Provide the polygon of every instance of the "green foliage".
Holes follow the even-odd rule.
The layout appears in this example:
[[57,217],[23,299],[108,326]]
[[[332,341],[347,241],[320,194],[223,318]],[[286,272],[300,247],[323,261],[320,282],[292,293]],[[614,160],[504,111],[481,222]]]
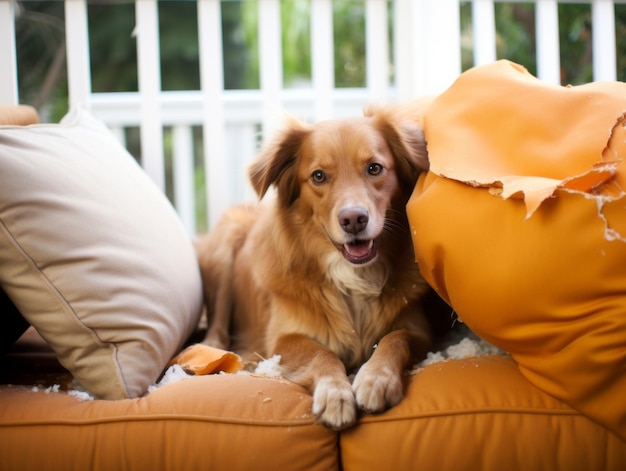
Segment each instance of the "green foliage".
[[16,44],[18,68],[18,81],[20,102],[34,105],[39,111],[41,119],[57,121],[66,112],[68,104],[67,77],[65,58],[64,8],[61,2],[34,1],[20,3],[16,5],[17,16],[15,25],[16,33]]
[[194,2],[166,1],[159,1],[160,52],[161,54],[162,90],[196,90],[200,88],[199,56],[198,35],[197,6]]
[[463,1],[460,6],[461,49],[462,72],[471,68],[474,64],[473,56],[472,17],[472,6],[471,2]]
[[[37,106],[44,120],[57,120],[67,109],[64,20],[63,1],[17,1],[18,13],[16,25],[19,85],[21,101]],[[136,91],[138,86],[136,40],[133,34],[135,19],[135,3],[124,0],[111,1],[89,0],[88,5],[93,91]],[[200,87],[197,13],[196,2],[189,0],[159,0],[159,14],[162,84],[163,90],[191,90]],[[254,89],[259,87],[258,16],[259,0],[225,0],[221,2],[224,51],[224,81],[226,89]],[[333,0],[333,22],[335,85],[339,87],[359,87],[365,85],[365,0]],[[563,83],[578,84],[592,80],[591,11],[589,3],[559,3],[561,65]],[[311,0],[280,0],[284,83],[288,88],[311,81]],[[497,58],[506,58],[525,65],[532,73],[536,73],[535,5],[529,2],[496,2]],[[619,79],[626,79],[626,5],[616,4],[617,66]],[[471,1],[461,2],[462,66],[464,71],[473,65],[472,50]],[[394,3],[389,0],[390,12]]]
[[[282,0],[280,4],[281,12],[281,26],[282,32],[281,45],[283,64],[283,81],[287,87],[291,86],[296,83],[310,81],[311,74],[310,41],[310,17],[311,7],[310,0]],[[259,73],[260,75],[258,41],[259,29],[258,0],[242,1],[242,24],[244,33],[243,39],[251,52],[246,84],[251,88],[259,88],[260,84]]]
[[[132,34],[135,23],[134,3],[124,2],[103,3],[97,2],[89,5],[89,23],[91,42],[92,76],[94,91],[137,91],[137,66],[136,41]],[[196,90],[200,88],[199,56],[197,9],[197,2],[168,0],[158,3],[162,90]],[[247,52],[240,38],[241,34],[239,2],[225,2],[222,6],[222,26],[224,49],[224,77],[226,89],[242,88],[244,82],[245,66]]]
[[309,52],[311,48],[311,43],[310,39],[311,31],[310,24],[311,6],[310,1],[288,0],[281,2],[281,24],[283,33],[282,40],[284,80],[286,84],[290,85],[300,82],[310,80],[311,74],[311,56]]
[[616,47],[618,52],[617,57],[617,78],[621,81],[626,81],[626,4],[619,4],[615,6],[616,16]]
[[[496,59],[507,59],[522,64],[532,73],[536,73],[534,14],[534,4],[530,3],[495,3],[494,8],[496,35]],[[474,66],[473,53],[473,44],[472,3],[464,0],[461,4],[460,16],[461,28],[461,46],[462,70],[466,70]]]
[[[364,0],[334,0],[332,4],[333,10],[333,38],[335,46],[334,55],[334,78],[336,87],[365,87],[365,7]],[[302,83],[308,83],[311,79],[311,0],[281,0],[281,28],[283,33],[281,41],[283,68],[283,79],[286,87],[297,86]],[[251,88],[258,88],[259,63],[258,42],[258,0],[242,1],[242,20],[245,41],[251,53],[248,71],[247,85]]]
[[575,85],[585,83],[593,80],[592,59],[591,26],[591,8],[589,4],[560,4],[559,8],[561,69],[561,83]]
[[92,92],[138,91],[138,86],[136,40],[132,35],[135,24],[135,9],[133,4],[125,3],[97,3],[88,5],[88,24],[90,40],[90,51],[92,86]]
[[[575,85],[591,81],[593,77],[592,65],[591,20],[591,4],[569,3],[560,3],[558,6],[561,83]],[[532,73],[536,75],[536,50],[535,3],[514,3],[504,2],[495,4],[496,37],[497,59],[508,59],[523,65]],[[471,2],[463,2],[461,9],[462,51],[463,71],[473,66]],[[626,8],[622,5],[616,5],[616,34],[618,54],[618,79],[623,80],[626,75]]]
[[222,33],[224,49],[224,85],[226,89],[237,89],[258,88],[258,75],[252,81],[250,71],[252,62],[254,55],[253,51],[246,42],[246,28],[242,18],[242,1],[229,1],[221,3],[222,17]]
[[362,87],[366,85],[366,65],[365,56],[366,52],[365,37],[365,6],[363,0],[342,0],[333,2],[333,18],[335,51],[334,55],[335,75],[335,86],[340,87]]
[[257,0],[243,1],[232,2],[240,7],[241,31],[241,38],[242,42],[248,50],[249,54],[246,67],[242,67],[242,75],[244,78],[244,88],[257,89],[260,87],[260,76],[258,38],[259,31],[258,26],[258,4]]
[[496,50],[498,59],[505,58],[512,60],[525,66],[532,74],[536,74],[534,11],[534,4],[502,3],[497,3],[495,7],[496,35]]

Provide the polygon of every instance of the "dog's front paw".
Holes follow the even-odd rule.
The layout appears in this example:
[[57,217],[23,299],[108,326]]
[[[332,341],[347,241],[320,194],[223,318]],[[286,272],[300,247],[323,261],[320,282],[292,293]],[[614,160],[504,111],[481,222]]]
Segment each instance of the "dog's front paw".
[[318,382],[313,395],[313,412],[319,422],[326,426],[335,430],[340,430],[352,426],[356,422],[357,416],[356,402],[352,388],[347,379],[343,380],[339,380],[334,378],[323,378]]
[[376,413],[381,412],[399,403],[402,399],[404,394],[402,381],[399,375],[395,373],[388,367],[377,368],[367,363],[361,367],[354,380],[352,385],[359,409],[369,413]]

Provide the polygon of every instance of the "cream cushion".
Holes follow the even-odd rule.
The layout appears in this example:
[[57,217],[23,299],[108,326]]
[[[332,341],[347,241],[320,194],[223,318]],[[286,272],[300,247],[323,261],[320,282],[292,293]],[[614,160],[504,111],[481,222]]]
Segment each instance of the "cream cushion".
[[54,350],[59,360],[89,392],[99,398],[115,399],[141,396],[155,382],[170,359],[180,348],[197,324],[201,310],[202,298],[200,276],[192,244],[171,204],[104,125],[82,108],[73,109],[59,124],[0,127],[0,285],[25,319],[34,326]]

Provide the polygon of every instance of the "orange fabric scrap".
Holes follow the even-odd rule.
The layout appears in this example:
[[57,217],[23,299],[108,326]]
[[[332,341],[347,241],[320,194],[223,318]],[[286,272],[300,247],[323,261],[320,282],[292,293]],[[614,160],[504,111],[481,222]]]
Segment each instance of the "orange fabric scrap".
[[240,357],[234,353],[213,347],[201,344],[194,344],[184,350],[171,360],[170,365],[176,364],[181,366],[186,373],[196,375],[207,375],[221,372],[232,373],[239,371],[243,368]]

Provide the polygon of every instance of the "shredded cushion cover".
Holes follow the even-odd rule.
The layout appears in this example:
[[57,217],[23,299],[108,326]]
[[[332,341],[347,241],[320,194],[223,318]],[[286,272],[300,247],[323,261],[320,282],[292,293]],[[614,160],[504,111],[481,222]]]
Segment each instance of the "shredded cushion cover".
[[626,170],[622,161],[626,155],[626,84],[617,82],[595,83],[573,87],[561,87],[543,83],[517,64],[501,61],[465,72],[445,93],[435,99],[425,115],[425,131],[431,163],[430,171],[420,179],[408,206],[417,259],[426,279],[475,333],[511,354],[527,379],[544,391],[572,406],[626,440],[626,192]]

